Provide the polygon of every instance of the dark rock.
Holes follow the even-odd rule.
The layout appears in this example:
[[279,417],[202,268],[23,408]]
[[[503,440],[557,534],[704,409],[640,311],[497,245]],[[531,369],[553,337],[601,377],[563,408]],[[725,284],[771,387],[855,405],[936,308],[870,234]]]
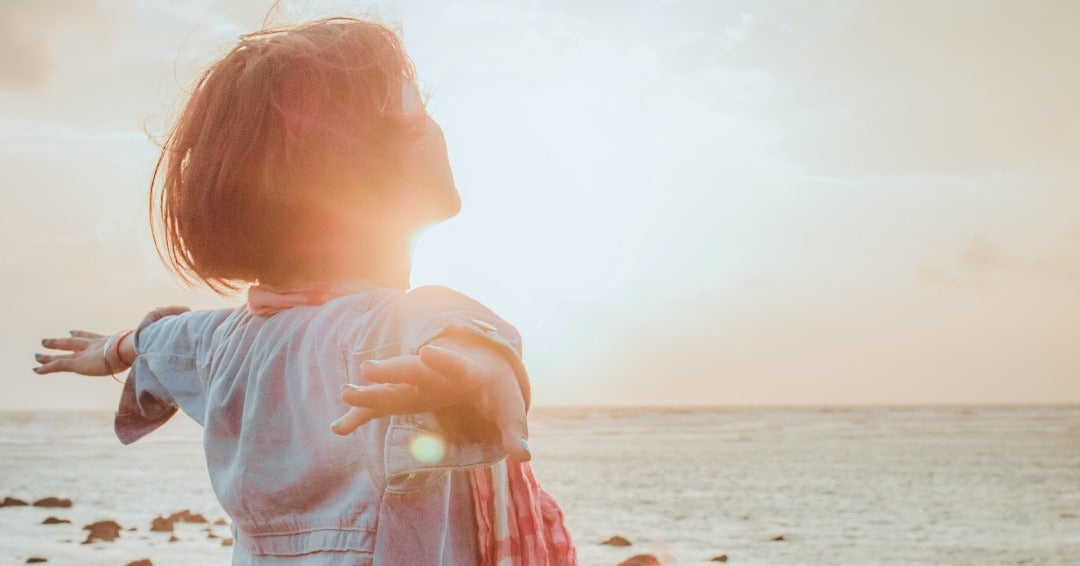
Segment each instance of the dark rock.
[[221,543],[223,547],[232,547],[235,541],[231,538],[224,538]]
[[41,524],[45,525],[62,524],[69,524],[72,522],[67,519],[63,519],[52,516],[48,516]]
[[25,563],[29,564],[36,563],[43,563],[48,561],[47,558],[41,557],[31,557],[27,559]]
[[784,535],[778,535],[773,537],[769,540],[774,541],[784,541],[785,539]]
[[178,522],[203,524],[210,522],[202,515],[193,513],[187,509],[169,515],[166,519],[173,523]]
[[19,506],[25,506],[30,505],[26,501],[8,496],[7,495],[1,503],[0,501],[0,507]]
[[220,518],[215,521],[214,522],[213,524],[217,526],[227,526],[229,522],[222,518]]
[[96,540],[113,541],[120,536],[120,532],[122,528],[119,524],[111,520],[100,521],[84,526],[84,530],[88,530],[89,534],[83,544],[88,544]]
[[37,507],[54,508],[69,508],[73,506],[72,500],[64,498],[64,499],[53,497],[47,497],[33,502],[33,506]]
[[151,524],[150,531],[155,532],[172,532],[174,529],[174,522],[168,518],[159,516],[153,519]]
[[174,535],[171,535],[167,542],[170,542],[171,543],[179,541],[180,539]]
[[658,559],[653,554],[638,554],[640,555],[635,555],[619,563],[618,566],[662,566]]
[[715,562],[727,562],[729,557],[725,554],[721,554],[711,558],[710,561]]
[[209,539],[217,539],[221,538],[221,537],[211,532],[207,535],[208,540]]
[[615,535],[604,541],[598,544],[607,545],[619,547],[623,547],[630,546],[632,543],[627,539],[619,535]]
[[141,559],[134,561],[130,562],[125,566],[154,566],[150,559]]

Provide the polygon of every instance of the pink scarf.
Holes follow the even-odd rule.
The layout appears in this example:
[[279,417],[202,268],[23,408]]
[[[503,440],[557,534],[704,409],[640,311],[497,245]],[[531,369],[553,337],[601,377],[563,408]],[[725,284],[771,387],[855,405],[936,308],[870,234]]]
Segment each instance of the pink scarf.
[[[577,564],[575,548],[565,525],[562,511],[555,500],[539,486],[528,464],[504,460],[492,466],[469,469],[469,476],[477,527],[480,566],[572,566]],[[280,292],[262,284],[248,288],[247,310],[252,315],[264,317],[295,306],[317,306],[337,297],[375,287],[367,282],[354,282],[344,285],[313,286]]]
[[278,291],[266,285],[254,285],[248,288],[247,310],[251,314],[257,316],[268,316],[285,309],[298,306],[314,306],[321,305],[335,298],[375,288],[372,284],[360,281],[345,283],[346,284],[304,287],[283,291]]

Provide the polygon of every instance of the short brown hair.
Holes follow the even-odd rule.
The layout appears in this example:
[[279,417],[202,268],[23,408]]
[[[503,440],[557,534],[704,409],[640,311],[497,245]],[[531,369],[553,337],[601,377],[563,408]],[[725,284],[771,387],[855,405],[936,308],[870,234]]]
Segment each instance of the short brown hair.
[[234,291],[245,283],[295,269],[317,245],[312,242],[326,226],[318,216],[341,202],[351,190],[377,190],[396,172],[399,143],[415,130],[415,120],[400,113],[402,83],[415,84],[415,71],[396,33],[379,23],[349,18],[331,18],[285,28],[269,29],[242,36],[237,46],[203,73],[166,139],[151,180],[150,209],[155,245],[168,267],[189,285],[201,282],[218,292]]

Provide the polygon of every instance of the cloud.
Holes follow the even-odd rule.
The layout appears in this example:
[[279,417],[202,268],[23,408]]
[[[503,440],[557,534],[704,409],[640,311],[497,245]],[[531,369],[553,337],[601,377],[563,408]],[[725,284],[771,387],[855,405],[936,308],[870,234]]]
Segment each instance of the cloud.
[[772,4],[756,10],[775,12],[756,18],[724,61],[739,66],[768,69],[779,78],[768,98],[770,112],[789,127],[784,149],[819,173],[844,175],[938,174],[961,175],[1034,171],[1057,176],[1078,174],[1075,155],[1080,154],[1080,116],[1075,111],[1075,102],[1080,96],[1080,68],[1071,61],[1080,49],[1080,34],[1075,34],[1075,22],[1080,21],[1080,3],[1069,0],[981,3],[966,6],[931,2],[843,2],[787,8]]
[[999,270],[1011,270],[1021,266],[1021,262],[1008,256],[1000,244],[991,240],[984,234],[978,233],[971,236],[967,242],[957,251],[954,258],[956,266],[963,271],[970,273],[987,273]]
[[30,0],[8,0],[0,3],[0,60],[0,90],[23,94],[39,92],[47,88],[59,70],[59,57],[56,38],[73,33],[88,38],[92,38],[106,28],[104,13],[99,2],[91,0],[57,0],[45,2]]
[[1062,251],[1050,255],[1034,256],[1013,253],[983,233],[975,233],[955,252],[950,262],[927,264],[920,268],[919,275],[922,280],[933,285],[962,287],[972,289],[985,289],[991,287],[998,278],[1014,275],[1063,281],[1070,283],[1080,282],[1080,266],[1072,255]]

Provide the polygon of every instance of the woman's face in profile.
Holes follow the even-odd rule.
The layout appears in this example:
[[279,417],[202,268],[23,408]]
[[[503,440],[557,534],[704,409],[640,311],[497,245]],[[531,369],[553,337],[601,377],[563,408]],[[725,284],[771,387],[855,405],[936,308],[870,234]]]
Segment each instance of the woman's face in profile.
[[402,111],[405,116],[424,120],[422,132],[405,150],[403,157],[403,177],[400,189],[404,193],[406,205],[413,209],[423,224],[438,222],[452,217],[459,212],[461,205],[460,198],[453,180],[444,134],[438,123],[425,111],[419,93],[413,84],[404,82],[402,90]]
[[405,83],[402,94],[402,112],[407,123],[413,124],[417,132],[401,149],[400,165],[395,172],[396,178],[383,190],[367,193],[356,193],[357,199],[339,208],[329,211],[332,216],[340,218],[354,229],[364,232],[400,234],[412,232],[455,216],[460,210],[461,202],[452,176],[444,134],[440,126],[425,110],[414,85]]

